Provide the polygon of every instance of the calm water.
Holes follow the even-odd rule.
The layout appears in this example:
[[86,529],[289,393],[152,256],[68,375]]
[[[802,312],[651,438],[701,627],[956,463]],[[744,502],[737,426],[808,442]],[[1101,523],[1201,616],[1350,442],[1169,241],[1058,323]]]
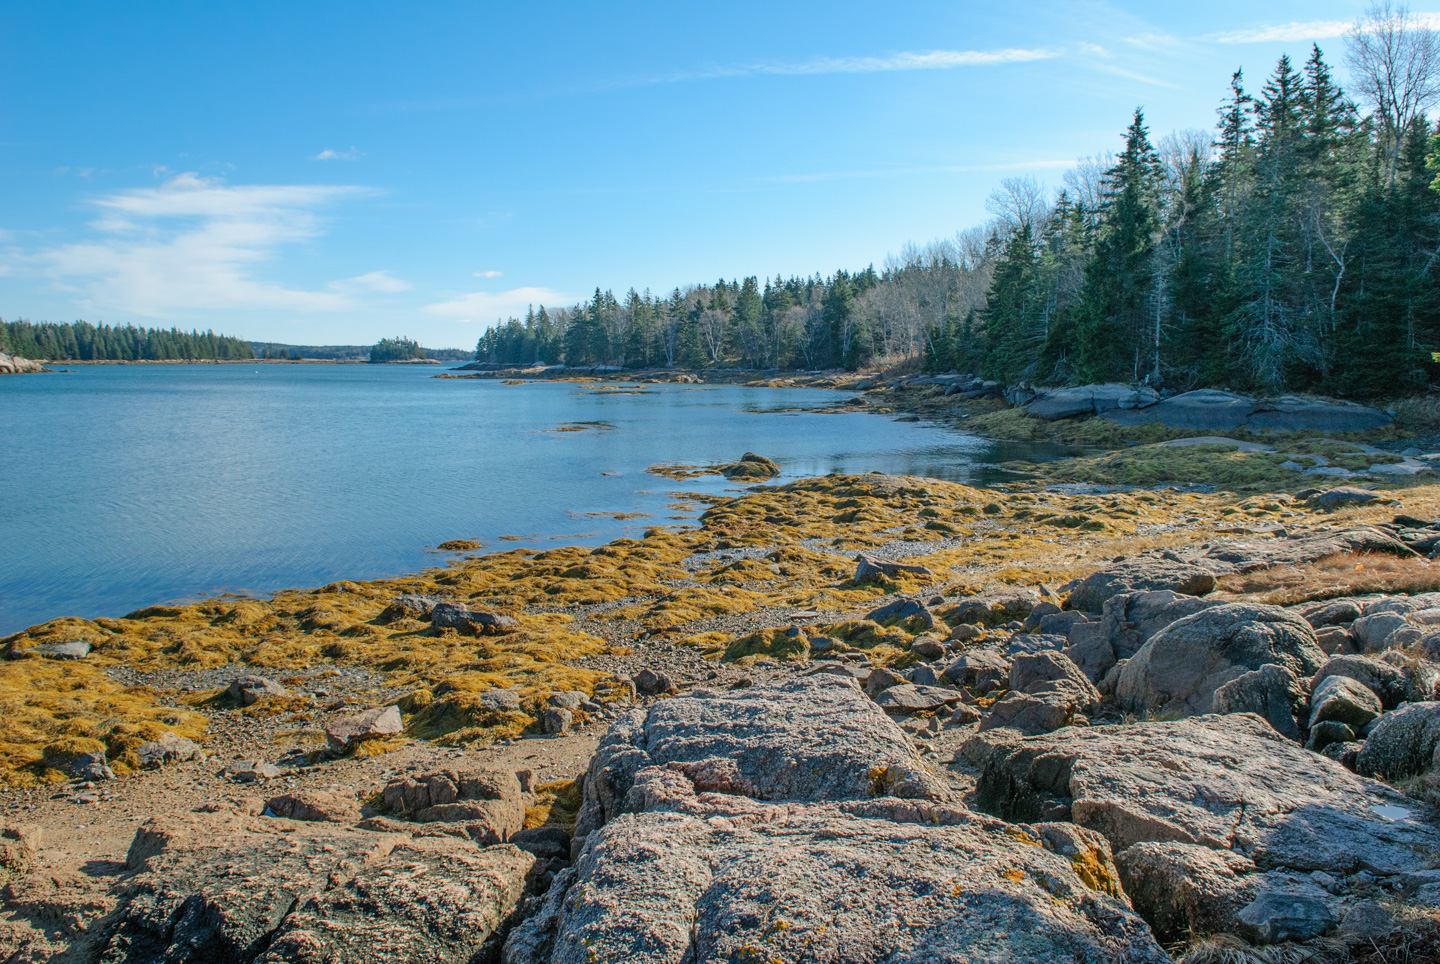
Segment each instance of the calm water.
[[[502,549],[501,535],[521,535],[534,545],[603,542],[670,519],[668,490],[721,491],[730,484],[715,476],[675,482],[646,474],[653,463],[730,461],[749,449],[776,459],[788,479],[837,472],[877,471],[965,480],[983,463],[1021,456],[961,433],[864,414],[778,414],[774,408],[827,405],[847,395],[819,390],[647,385],[643,394],[607,395],[560,382],[507,386],[488,380],[436,380],[436,366],[83,366],[66,374],[0,377],[0,500],[7,535],[0,542],[0,636],[59,615],[116,616],[146,605],[222,591],[257,592],[412,571],[444,560],[429,549],[446,539],[471,538]],[[587,513],[647,512],[652,518],[623,521]],[[553,431],[565,423],[603,423],[572,432]]]

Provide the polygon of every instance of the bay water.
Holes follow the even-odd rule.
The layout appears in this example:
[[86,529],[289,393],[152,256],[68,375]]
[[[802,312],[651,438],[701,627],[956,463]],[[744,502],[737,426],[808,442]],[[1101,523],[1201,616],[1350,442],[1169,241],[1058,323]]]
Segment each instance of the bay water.
[[491,549],[600,543],[659,524],[694,524],[672,508],[675,490],[716,493],[740,489],[716,475],[676,481],[646,473],[655,463],[726,463],[751,450],[779,462],[783,481],[829,473],[886,472],[975,482],[996,461],[1058,454],[992,443],[958,431],[871,414],[814,412],[851,397],[835,391],[665,384],[616,390],[556,381],[507,385],[488,379],[436,379],[436,365],[86,365],[63,373],[0,377],[0,636],[57,616],[119,616],[140,607],[223,592],[255,593],[409,572],[447,561],[434,547],[445,540],[472,539]]

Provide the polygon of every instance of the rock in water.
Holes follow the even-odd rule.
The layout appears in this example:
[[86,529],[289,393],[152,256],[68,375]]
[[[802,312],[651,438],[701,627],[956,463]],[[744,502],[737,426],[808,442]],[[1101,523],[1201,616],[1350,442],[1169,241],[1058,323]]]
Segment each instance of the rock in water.
[[323,823],[304,824],[224,813],[156,817],[140,828],[130,849],[121,905],[94,948],[100,960],[122,964],[163,961],[185,964],[250,961],[359,963],[367,961],[466,964],[477,958],[518,906],[535,857],[507,844],[482,850],[463,838],[448,836],[417,838],[349,829]]
[[398,707],[390,706],[371,709],[335,722],[326,727],[327,744],[332,753],[342,755],[364,741],[402,733],[403,727]]
[[733,480],[754,480],[761,481],[776,477],[781,473],[777,464],[769,459],[747,451],[738,462],[720,467],[720,472],[725,478]]
[[1280,607],[1252,604],[1221,604],[1182,618],[1159,631],[1122,668],[1114,693],[1122,708],[1137,713],[1154,712],[1188,714],[1211,713],[1215,691],[1224,685],[1269,663],[1281,666],[1297,677],[1311,677],[1326,659],[1309,624],[1296,614]]

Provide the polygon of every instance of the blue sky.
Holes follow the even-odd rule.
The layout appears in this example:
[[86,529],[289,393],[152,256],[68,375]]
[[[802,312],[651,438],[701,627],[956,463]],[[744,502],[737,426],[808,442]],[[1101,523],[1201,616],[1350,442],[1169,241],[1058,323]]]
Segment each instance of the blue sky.
[[289,2],[206,3],[8,1],[0,23],[0,317],[212,328],[246,337],[303,344],[365,343],[399,332],[433,347],[472,347],[485,326],[534,302],[570,304],[599,287],[669,289],[722,277],[806,274],[877,264],[908,241],[924,242],[986,219],[984,198],[1003,177],[1032,174],[1055,186],[1075,159],[1117,147],[1132,110],[1142,104],[1154,132],[1210,126],[1235,67],[1256,90],[1283,51],[1300,61],[1318,41],[1343,81],[1341,33],[1364,7],[1358,2],[1119,3],[1115,2],[596,4]]

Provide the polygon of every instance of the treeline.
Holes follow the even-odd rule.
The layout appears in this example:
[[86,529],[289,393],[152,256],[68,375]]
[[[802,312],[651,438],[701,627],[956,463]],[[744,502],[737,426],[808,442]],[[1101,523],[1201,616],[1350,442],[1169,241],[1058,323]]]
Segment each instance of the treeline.
[[65,324],[19,321],[0,322],[0,350],[30,358],[59,361],[155,361],[252,359],[254,354],[249,342],[239,339],[207,332],[138,328],[131,326],[94,325],[81,321]]
[[1309,390],[1352,395],[1396,394],[1424,388],[1436,370],[1431,352],[1440,347],[1440,293],[1433,270],[1440,248],[1440,194],[1431,189],[1433,136],[1423,110],[1403,118],[1362,115],[1334,81],[1318,47],[1299,71],[1283,56],[1258,95],[1251,97],[1236,72],[1214,141],[1169,142],[1163,152],[1152,143],[1140,110],[1126,133],[1124,150],[1102,174],[1094,202],[1063,191],[1052,205],[1018,221],[999,249],[985,308],[945,333],[935,366],[972,369],[1008,383],[1123,380],[1175,386],[1224,385],[1260,391]]
[[[1440,168],[1440,139],[1426,121],[1426,99],[1440,97],[1440,48],[1434,35],[1401,11],[1399,29],[1351,34],[1350,71],[1365,90],[1391,90],[1366,113],[1338,86],[1318,46],[1299,70],[1285,56],[1255,96],[1235,73],[1215,132],[1184,131],[1154,142],[1138,109],[1119,153],[1081,162],[1054,195],[1032,179],[1010,180],[989,199],[992,222],[888,260],[881,270],[759,282],[756,277],[676,290],[662,298],[631,290],[621,299],[604,290],[574,308],[533,310],[485,332],[477,346],[477,360],[511,364],[781,368],[824,368],[898,364],[979,374],[1011,383],[1056,384],[1119,380],[1175,388],[1221,386],[1254,391],[1306,390],[1356,396],[1396,395],[1440,379],[1440,292],[1434,269],[1440,253],[1440,195],[1431,183]],[[1429,49],[1432,74],[1416,78],[1376,76],[1404,59],[1405,44]],[[1402,49],[1366,50],[1382,40]]]

